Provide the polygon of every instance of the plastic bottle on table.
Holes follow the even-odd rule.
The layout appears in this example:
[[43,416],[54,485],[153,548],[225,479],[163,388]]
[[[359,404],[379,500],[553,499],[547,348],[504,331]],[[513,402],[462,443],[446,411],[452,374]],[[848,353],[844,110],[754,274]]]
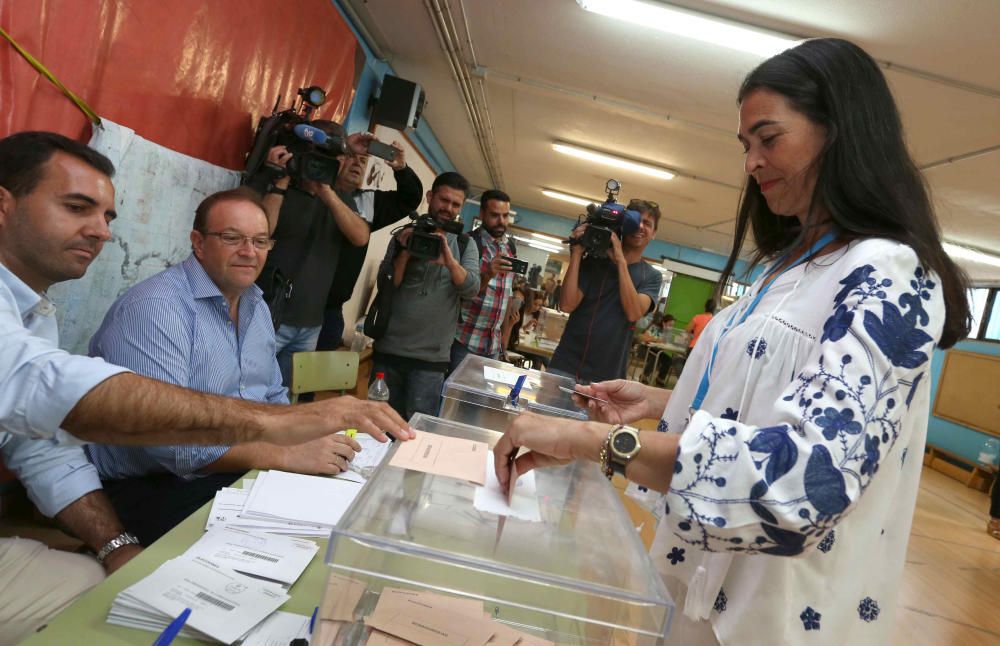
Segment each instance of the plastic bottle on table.
[[383,401],[388,402],[389,398],[389,390],[384,378],[384,372],[377,372],[375,381],[369,386],[368,393],[368,400],[375,401]]

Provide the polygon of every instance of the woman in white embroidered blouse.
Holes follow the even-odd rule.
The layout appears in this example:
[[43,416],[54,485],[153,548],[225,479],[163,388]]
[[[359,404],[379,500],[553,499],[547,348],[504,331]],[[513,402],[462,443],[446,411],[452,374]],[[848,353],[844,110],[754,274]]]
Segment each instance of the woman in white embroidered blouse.
[[598,461],[611,452],[609,425],[660,417],[659,432],[639,432],[640,451],[625,463],[625,475],[634,483],[665,494],[656,511],[662,514],[652,555],[678,605],[670,644],[886,644],[914,506],[927,427],[932,349],[951,346],[969,330],[964,275],[946,255],[922,179],[906,149],[896,106],[879,67],[863,50],[843,40],[817,38],[765,61],[744,80],[738,96],[747,181],[737,220],[734,246],[720,286],[729,278],[749,228],[757,250],[754,264],[765,260],[765,270],[741,299],[715,316],[698,341],[673,392],[619,380],[578,387],[579,391],[606,399],[607,405],[588,400],[593,421],[584,423],[522,414],[496,447],[497,475],[504,485],[509,477],[508,461],[521,446],[531,450],[517,457],[518,472],[583,458]]

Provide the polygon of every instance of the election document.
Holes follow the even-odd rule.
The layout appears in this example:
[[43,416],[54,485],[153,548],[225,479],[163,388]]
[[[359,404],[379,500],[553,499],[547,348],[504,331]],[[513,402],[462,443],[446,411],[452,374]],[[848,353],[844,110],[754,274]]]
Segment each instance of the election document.
[[259,577],[291,586],[299,577],[311,561],[319,547],[314,541],[234,528],[216,528],[208,531],[183,554],[188,558],[203,557],[244,574]]
[[485,484],[488,446],[485,442],[480,442],[430,433],[417,430],[416,437],[399,445],[390,461],[390,465],[404,469],[451,477],[472,482],[481,485]]
[[280,585],[246,576],[226,567],[215,561],[202,557],[192,558],[181,557],[166,562],[149,576],[119,593],[114,602],[108,618],[109,623],[155,631],[159,631],[188,607],[192,610],[182,634],[190,636],[204,636],[229,644],[239,639],[275,611],[290,598]]

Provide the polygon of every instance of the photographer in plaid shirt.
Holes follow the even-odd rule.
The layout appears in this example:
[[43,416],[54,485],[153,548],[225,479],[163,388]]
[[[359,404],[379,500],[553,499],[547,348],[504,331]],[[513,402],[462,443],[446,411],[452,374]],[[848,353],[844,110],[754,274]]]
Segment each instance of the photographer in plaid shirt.
[[470,353],[495,359],[499,358],[502,351],[501,328],[512,291],[513,275],[510,262],[504,256],[514,257],[516,253],[513,242],[508,239],[507,232],[510,222],[510,197],[500,190],[486,190],[480,198],[480,219],[483,224],[468,235],[481,251],[480,264],[480,291],[473,299],[462,301],[458,326],[451,351],[450,372]]

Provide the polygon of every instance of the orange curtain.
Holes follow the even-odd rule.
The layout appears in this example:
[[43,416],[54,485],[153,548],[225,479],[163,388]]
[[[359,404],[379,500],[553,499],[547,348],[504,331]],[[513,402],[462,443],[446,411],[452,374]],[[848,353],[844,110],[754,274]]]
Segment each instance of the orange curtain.
[[[364,56],[350,28],[330,0],[165,0],[0,0],[0,26],[101,116],[135,130],[140,136],[176,151],[231,169],[242,169],[259,115],[269,114],[278,96],[281,109],[289,106],[299,86],[318,85],[328,91],[327,103],[313,116],[344,122]],[[90,130],[86,117],[46,79],[40,75],[4,40],[0,39],[0,136],[23,130],[53,130],[81,140],[89,140]]]

